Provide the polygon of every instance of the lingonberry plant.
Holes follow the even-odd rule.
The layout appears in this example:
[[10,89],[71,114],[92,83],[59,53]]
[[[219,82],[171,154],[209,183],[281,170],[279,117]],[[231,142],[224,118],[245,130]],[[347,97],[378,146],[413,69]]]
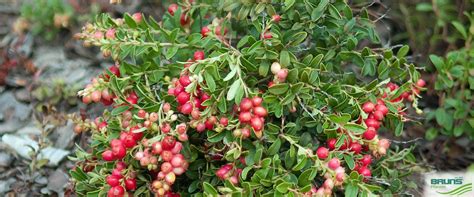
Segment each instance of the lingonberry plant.
[[408,185],[401,181],[415,163],[409,148],[402,150],[388,140],[381,137],[380,132],[392,131],[397,135],[402,134],[404,122],[411,120],[405,109],[412,108],[421,113],[417,106],[419,92],[425,84],[414,65],[407,62],[408,47],[398,48],[395,55],[392,48],[377,48],[378,38],[365,7],[353,9],[343,0],[310,2],[280,1],[186,1],[170,4],[161,22],[137,13],[114,19],[105,14],[98,16],[94,24],[87,24],[77,36],[87,44],[100,47],[105,56],[110,56],[116,63],[79,93],[85,103],[99,102],[112,107],[93,121],[86,119],[77,120],[76,132],[92,131],[91,149],[76,151],[77,167],[71,171],[77,195],[136,196],[200,196],[207,195],[266,196],[275,195],[302,196],[327,196],[343,192],[348,196],[399,193]]

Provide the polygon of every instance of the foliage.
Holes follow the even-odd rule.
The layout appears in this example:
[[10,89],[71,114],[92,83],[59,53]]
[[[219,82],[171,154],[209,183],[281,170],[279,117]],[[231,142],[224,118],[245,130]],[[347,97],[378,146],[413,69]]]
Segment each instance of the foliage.
[[73,159],[79,163],[71,172],[78,195],[121,196],[129,192],[136,196],[167,195],[210,195],[261,196],[286,195],[290,196],[311,195],[324,196],[344,192],[346,196],[369,196],[373,194],[398,194],[412,186],[405,178],[416,163],[410,148],[406,149],[393,145],[394,150],[389,149],[390,142],[376,133],[387,130],[401,136],[405,122],[410,120],[405,114],[406,108],[411,106],[421,113],[417,107],[419,92],[424,86],[417,68],[405,58],[410,48],[376,48],[379,39],[369,18],[367,8],[353,9],[342,0],[300,1],[216,1],[208,0],[200,2],[187,1],[170,5],[162,21],[158,22],[139,13],[124,15],[123,19],[114,19],[105,14],[99,15],[93,24],[86,25],[77,37],[84,40],[84,44],[99,46],[104,54],[118,62],[79,93],[84,103],[99,102],[114,107],[95,120],[77,120],[76,132],[88,130],[92,132],[91,151],[79,150]]
[[456,20],[452,22],[453,26],[457,29],[461,39],[465,41],[463,48],[449,52],[445,58],[434,55],[430,56],[431,61],[436,69],[437,73],[434,87],[440,99],[440,104],[439,108],[427,114],[427,122],[436,119],[437,127],[432,127],[426,132],[426,137],[431,140],[439,134],[450,136],[458,137],[466,134],[470,139],[474,139],[474,116],[473,105],[474,75],[473,71],[474,67],[474,46],[472,46],[472,41],[474,34],[474,13],[469,14],[465,13],[471,22],[468,30]]
[[61,28],[68,27],[71,21],[71,17],[73,14],[74,10],[69,4],[62,0],[33,0],[35,1],[23,2],[21,9],[21,17],[27,20],[30,24],[30,29],[33,34],[39,34],[44,35],[45,39],[50,40],[54,38],[57,34]]

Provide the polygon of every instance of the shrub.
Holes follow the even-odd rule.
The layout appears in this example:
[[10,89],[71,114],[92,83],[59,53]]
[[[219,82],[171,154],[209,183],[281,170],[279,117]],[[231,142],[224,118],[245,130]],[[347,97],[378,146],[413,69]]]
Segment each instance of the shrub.
[[399,193],[414,185],[404,178],[410,174],[409,167],[416,163],[409,149],[393,145],[390,151],[390,140],[383,138],[377,133],[391,131],[398,135],[402,134],[405,122],[410,120],[405,111],[411,104],[418,113],[417,104],[419,92],[424,86],[416,67],[405,58],[409,50],[406,45],[394,52],[392,48],[380,48],[377,44],[379,40],[366,8],[354,10],[343,1],[322,0],[317,3],[288,1],[281,2],[223,1],[207,1],[198,2],[188,1],[170,5],[161,23],[137,13],[114,19],[105,14],[98,16],[94,24],[87,24],[76,37],[84,40],[85,45],[99,46],[105,56],[109,56],[117,62],[79,93],[84,103],[101,103],[113,107],[95,120],[77,120],[76,132],[90,130],[92,134],[90,149],[77,151],[73,159],[79,163],[71,172],[78,195],[122,196],[128,194],[148,196],[229,195],[241,196],[286,195],[291,196],[308,195],[325,196],[344,191],[347,196]]
[[470,29],[466,29],[460,22],[454,21],[452,24],[457,30],[461,39],[465,41],[464,47],[450,52],[444,58],[432,54],[430,58],[436,70],[436,80],[434,86],[437,95],[440,97],[439,108],[427,114],[427,120],[428,125],[433,125],[428,122],[435,119],[437,124],[429,129],[426,134],[427,139],[433,139],[439,134],[455,137],[465,135],[472,139],[474,138],[474,111],[472,111],[473,104],[474,76],[472,72],[474,59],[474,46],[472,46],[472,41],[474,33],[474,13],[469,14],[465,13],[470,22]]

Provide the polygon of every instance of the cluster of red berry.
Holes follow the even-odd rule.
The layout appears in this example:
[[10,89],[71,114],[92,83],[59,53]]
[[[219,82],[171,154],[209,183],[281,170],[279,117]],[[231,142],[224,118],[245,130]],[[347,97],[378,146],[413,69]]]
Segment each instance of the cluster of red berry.
[[[156,179],[152,185],[153,189],[159,196],[163,196],[167,192],[171,191],[171,187],[174,183],[177,175],[182,175],[187,169],[189,165],[184,156],[180,153],[183,147],[181,143],[176,141],[175,137],[169,135],[164,137],[161,141],[156,142],[151,145],[151,153],[154,155],[159,155],[162,162],[160,168],[160,172],[158,172]],[[141,161],[149,156],[148,149],[144,153],[139,151],[136,155],[136,159],[140,159],[140,163],[143,162]]]
[[[135,176],[137,175],[133,172],[129,172],[125,178],[123,174],[124,173],[127,166],[124,162],[117,162],[115,166],[115,169],[113,169],[111,175],[107,176],[106,179],[107,184],[111,187],[108,191],[108,197],[120,197],[124,196],[126,188],[127,191],[132,191],[136,189],[137,185]],[[125,189],[122,185],[122,181],[125,188]]]
[[285,82],[289,72],[290,71],[286,68],[282,68],[279,62],[273,62],[270,69],[271,71],[274,75],[274,79],[268,83],[268,87],[272,87],[275,83],[278,83]]
[[[184,70],[179,79],[173,79],[171,84],[168,90],[168,94],[175,96],[178,103],[178,111],[182,113],[187,115],[193,113],[195,119],[199,116],[200,112],[199,110],[203,110],[207,107],[200,104],[210,98],[210,96],[204,92],[202,92],[200,87],[197,87],[195,92],[190,93],[185,90],[192,83],[196,80],[193,76],[189,76],[187,72]],[[200,60],[204,59],[204,51],[196,51],[194,54],[194,60]]]
[[216,175],[219,179],[224,180],[228,180],[233,184],[235,185],[239,183],[239,179],[241,172],[242,174],[242,169],[235,167],[233,164],[229,163],[231,164],[226,164],[222,166],[216,171]]
[[[260,97],[256,96],[252,98],[243,98],[239,106],[239,116],[238,116],[240,123],[244,125],[249,124],[253,129],[255,135],[259,138],[262,136],[265,121],[264,117],[267,116],[267,110],[261,105],[264,100]],[[250,136],[250,131],[247,132],[248,128],[240,129],[241,136],[245,138]],[[235,131],[234,134],[235,136]]]
[[[82,102],[86,104],[93,102],[97,103],[100,102],[105,105],[107,106],[112,104],[113,100],[116,96],[112,94],[109,90],[102,85],[105,81],[109,81],[107,80],[111,77],[107,74],[104,74],[103,76],[98,79],[96,78],[92,79],[92,83],[87,85],[85,89],[78,93],[83,96],[82,98]],[[113,74],[117,76],[120,76],[120,72],[117,66],[115,65],[114,65],[109,68],[109,71]]]

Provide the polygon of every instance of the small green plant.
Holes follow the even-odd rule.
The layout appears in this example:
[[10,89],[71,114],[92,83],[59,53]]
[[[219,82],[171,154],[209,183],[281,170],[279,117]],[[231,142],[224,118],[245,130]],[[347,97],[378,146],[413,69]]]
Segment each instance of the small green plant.
[[50,40],[54,38],[61,28],[67,27],[70,25],[74,11],[72,7],[66,1],[60,0],[36,0],[23,3],[21,9],[21,17],[27,20],[29,24],[29,28],[33,34],[37,35],[41,35],[45,37],[45,39]]
[[474,110],[472,110],[474,106],[474,47],[472,43],[474,35],[474,13],[465,13],[470,22],[470,26],[466,28],[461,23],[456,21],[452,23],[459,33],[458,37],[464,41],[464,48],[449,52],[445,57],[440,57],[432,54],[430,58],[437,72],[434,88],[439,97],[439,108],[434,111],[428,113],[426,125],[431,125],[431,120],[436,120],[437,125],[428,129],[426,136],[427,139],[433,139],[439,134],[456,137],[465,135],[474,140]]

